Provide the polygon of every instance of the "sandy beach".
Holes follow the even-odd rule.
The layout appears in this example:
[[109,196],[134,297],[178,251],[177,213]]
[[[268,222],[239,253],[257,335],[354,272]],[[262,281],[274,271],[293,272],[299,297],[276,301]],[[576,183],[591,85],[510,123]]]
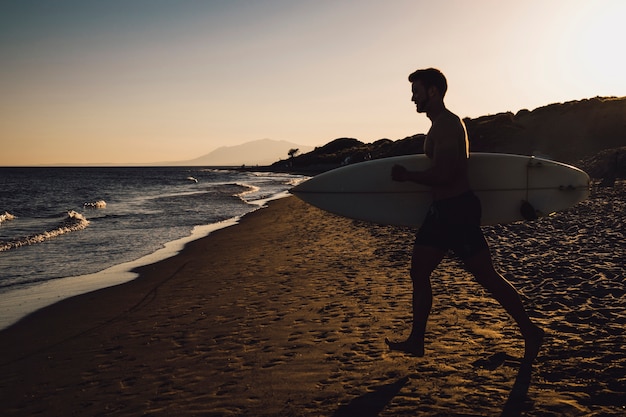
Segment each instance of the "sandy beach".
[[531,317],[548,331],[545,343],[530,373],[519,371],[524,342],[513,322],[453,258],[446,259],[433,276],[434,305],[428,329],[425,358],[417,358],[386,350],[384,338],[400,339],[409,332],[411,286],[408,270],[414,230],[355,222],[320,211],[292,197],[270,202],[268,207],[245,216],[241,223],[189,244],[180,255],[139,269],[141,277],[129,283],[66,300],[35,313],[0,334],[0,416],[15,416],[397,416],[626,416],[626,356],[624,330],[626,323],[626,225],[626,183],[621,181],[613,188],[594,188],[593,197],[570,210],[538,221],[485,228],[497,268],[520,290]]

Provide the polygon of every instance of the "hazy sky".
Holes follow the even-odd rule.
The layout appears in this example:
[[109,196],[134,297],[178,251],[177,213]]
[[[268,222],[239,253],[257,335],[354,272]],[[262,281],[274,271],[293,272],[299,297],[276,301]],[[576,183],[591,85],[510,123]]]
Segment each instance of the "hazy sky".
[[448,78],[447,106],[461,117],[474,117],[506,111],[530,110],[543,105],[598,96],[626,96],[626,56],[623,42],[626,37],[626,2],[622,0],[457,0],[388,0],[378,1],[358,0],[93,0],[0,0],[0,165],[107,163],[174,161],[194,158],[220,147],[266,138],[317,146],[339,137],[354,137],[367,143],[381,138],[398,139],[428,130],[429,121],[416,113],[410,98],[409,72],[429,66],[440,68]]

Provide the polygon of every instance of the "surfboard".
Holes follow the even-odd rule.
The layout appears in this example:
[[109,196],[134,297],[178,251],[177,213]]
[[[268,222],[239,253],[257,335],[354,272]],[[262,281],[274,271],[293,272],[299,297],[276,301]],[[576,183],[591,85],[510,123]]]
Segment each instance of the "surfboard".
[[[590,192],[590,178],[584,171],[566,164],[546,159],[530,156],[490,153],[471,153],[469,160],[469,177],[471,187],[482,202],[482,225],[503,224],[546,216],[571,207],[587,198]],[[391,179],[391,168],[397,163],[411,170],[424,170],[431,166],[430,160],[424,155],[410,155],[372,160],[342,167],[317,175],[295,186],[290,192],[304,201],[319,208],[345,217],[387,225],[420,226],[432,202],[431,188],[411,182],[396,182]]]

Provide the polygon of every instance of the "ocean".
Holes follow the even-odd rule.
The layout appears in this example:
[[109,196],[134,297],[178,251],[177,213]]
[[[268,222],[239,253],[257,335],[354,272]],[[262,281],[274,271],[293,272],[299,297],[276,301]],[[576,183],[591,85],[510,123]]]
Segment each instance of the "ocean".
[[28,313],[66,297],[125,282],[137,276],[129,271],[135,267],[155,262],[175,254],[189,241],[205,236],[216,229],[234,224],[242,216],[261,207],[266,201],[286,195],[286,191],[304,178],[298,175],[191,167],[44,167],[10,168],[0,168],[0,329],[8,326]]

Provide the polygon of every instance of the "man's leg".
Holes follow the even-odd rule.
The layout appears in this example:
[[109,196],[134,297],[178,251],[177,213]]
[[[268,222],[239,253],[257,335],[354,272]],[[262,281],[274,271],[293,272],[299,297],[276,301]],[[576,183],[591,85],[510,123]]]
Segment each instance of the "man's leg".
[[394,342],[384,339],[391,350],[401,351],[412,354],[416,356],[424,356],[424,340],[427,321],[429,316],[432,304],[432,292],[430,280],[430,276],[433,271],[439,264],[445,255],[445,251],[432,247],[416,245],[413,250],[410,275],[412,280],[413,289],[412,302],[413,321],[411,333],[405,341],[398,342]]
[[537,357],[543,341],[544,331],[540,328],[532,323],[526,311],[523,306],[521,298],[515,288],[500,274],[495,270],[490,253],[488,249],[484,249],[478,253],[464,260],[468,271],[472,273],[476,279],[503,307],[508,312],[518,325],[525,340],[525,349],[524,362],[529,364]]

